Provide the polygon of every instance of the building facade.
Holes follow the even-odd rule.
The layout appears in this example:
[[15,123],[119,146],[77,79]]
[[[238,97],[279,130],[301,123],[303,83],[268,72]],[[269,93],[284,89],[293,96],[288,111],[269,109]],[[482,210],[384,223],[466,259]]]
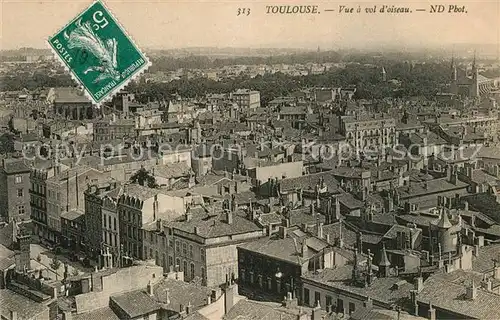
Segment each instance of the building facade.
[[25,164],[24,159],[11,158],[11,159],[2,159],[2,166],[0,169],[0,210],[4,220],[9,223],[13,220],[17,220],[20,221],[29,219],[31,210],[30,207],[30,196],[29,192],[30,188],[30,168]]

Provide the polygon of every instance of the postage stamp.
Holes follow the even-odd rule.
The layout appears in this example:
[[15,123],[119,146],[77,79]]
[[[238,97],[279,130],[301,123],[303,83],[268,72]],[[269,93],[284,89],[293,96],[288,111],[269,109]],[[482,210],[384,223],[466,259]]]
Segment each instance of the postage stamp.
[[94,104],[99,105],[110,98],[135,78],[145,71],[151,64],[149,60],[145,55],[135,44],[131,38],[100,0],[95,2],[48,40],[49,45],[54,53],[76,81],[84,88],[85,93]]

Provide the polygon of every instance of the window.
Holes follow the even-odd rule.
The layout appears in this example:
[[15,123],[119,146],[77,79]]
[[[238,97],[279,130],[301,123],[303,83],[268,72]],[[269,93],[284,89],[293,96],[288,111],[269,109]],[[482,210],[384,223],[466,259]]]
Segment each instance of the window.
[[116,218],[113,218],[113,230],[116,231]]
[[184,242],[182,246],[183,248],[183,255],[186,256],[187,256],[187,244],[185,243]]
[[173,258],[174,257],[170,256],[168,258],[168,265],[171,266],[173,265]]
[[344,313],[344,309],[343,300],[339,298],[338,300],[337,298],[337,313]]
[[191,275],[191,279],[193,279],[195,276],[195,267],[194,263],[191,263],[190,268]]
[[185,259],[183,262],[183,269],[182,271],[186,274],[188,269],[187,262]]
[[179,241],[176,241],[176,245],[175,252],[178,253],[180,252],[180,245]]
[[19,175],[15,177],[15,183],[17,184],[22,183],[22,176]]
[[349,304],[349,314],[352,314],[355,310],[355,304],[351,302]]
[[25,191],[21,188],[17,189],[17,195],[18,197],[22,197],[24,196],[24,192],[22,191]]
[[192,257],[193,257],[193,247],[191,244],[189,247],[189,256]]
[[320,301],[321,298],[320,293],[321,292],[315,292],[315,296],[314,305],[315,306],[317,305],[318,301]]
[[178,257],[176,260],[176,267],[180,267],[180,260]]
[[25,213],[25,206],[23,205],[19,206],[18,207],[18,214],[20,215],[24,215]]
[[205,259],[205,251],[202,247],[200,250],[201,260],[204,261]]
[[333,301],[332,297],[328,295],[326,295],[326,305],[327,307],[332,305]]
[[303,301],[305,305],[310,305],[310,296],[309,298],[310,293],[309,289],[305,288],[304,289],[304,301]]

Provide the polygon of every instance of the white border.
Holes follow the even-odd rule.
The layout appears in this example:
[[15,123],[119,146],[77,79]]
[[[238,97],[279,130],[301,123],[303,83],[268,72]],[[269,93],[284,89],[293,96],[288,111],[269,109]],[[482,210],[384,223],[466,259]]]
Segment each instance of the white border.
[[137,78],[153,65],[141,49],[137,45],[133,39],[119,22],[108,7],[100,0],[95,0],[95,1],[68,23],[53,35],[57,35],[75,21],[88,10],[96,4],[99,3],[105,8],[118,27],[130,41],[145,61],[145,64],[133,72],[129,78],[120,85],[116,87],[104,95],[103,96],[100,101],[96,101],[84,84],[78,77],[76,73],[71,70],[68,65],[51,44],[53,36],[49,36],[46,43],[51,50],[53,54],[65,70],[69,73],[71,77],[79,86],[83,87],[83,92],[90,101],[93,104],[98,107],[104,103],[111,100],[113,96],[119,92],[133,80]]

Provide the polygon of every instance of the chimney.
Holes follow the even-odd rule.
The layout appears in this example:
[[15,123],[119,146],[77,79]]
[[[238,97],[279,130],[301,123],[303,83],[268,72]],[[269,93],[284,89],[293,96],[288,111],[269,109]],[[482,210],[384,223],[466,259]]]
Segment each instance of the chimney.
[[424,283],[423,278],[424,277],[420,276],[416,278],[416,290],[417,292],[421,292],[422,289],[423,291]]
[[312,320],[321,320],[322,318],[322,314],[321,310],[320,301],[318,301],[320,300],[316,301],[316,305],[315,306],[312,310]]
[[494,272],[494,279],[499,280],[500,280],[500,266],[496,264],[495,263]]
[[373,302],[371,298],[369,296],[368,298],[363,304],[366,309],[371,310],[373,307]]
[[227,314],[234,304],[234,293],[235,287],[231,284],[227,285],[226,285],[224,289],[224,314]]
[[150,279],[147,285],[147,292],[149,296],[153,296],[154,295],[153,290],[153,286],[151,282],[151,281]]
[[428,315],[428,319],[431,320],[436,320],[436,311],[433,307],[431,302],[429,305]]
[[280,226],[279,229],[279,234],[281,239],[286,239],[287,235],[287,227],[283,226]]
[[307,253],[308,249],[306,242],[306,239],[305,238],[302,244],[301,255],[304,259]]
[[165,302],[167,305],[170,304],[170,297],[169,290],[168,288],[164,291],[165,295]]
[[317,224],[317,237],[321,239],[323,238],[323,223],[318,221]]
[[475,284],[474,280],[472,280],[470,285],[466,287],[466,298],[470,300],[473,300],[477,298],[477,288],[475,285]]
[[233,221],[233,214],[231,210],[227,210],[229,211],[226,211],[226,220],[227,224],[232,225]]
[[15,311],[11,310],[10,313],[10,319],[13,320],[18,320],[18,315],[17,311]]
[[66,311],[64,312],[63,313],[63,317],[62,317],[63,319],[61,320],[72,320],[72,315],[71,311]]
[[469,205],[468,201],[465,201],[464,204],[464,211],[469,211]]

